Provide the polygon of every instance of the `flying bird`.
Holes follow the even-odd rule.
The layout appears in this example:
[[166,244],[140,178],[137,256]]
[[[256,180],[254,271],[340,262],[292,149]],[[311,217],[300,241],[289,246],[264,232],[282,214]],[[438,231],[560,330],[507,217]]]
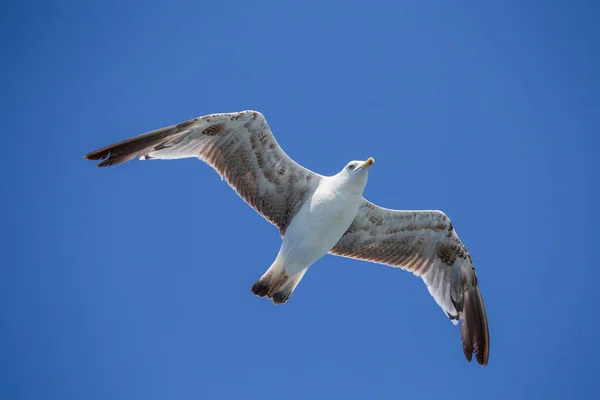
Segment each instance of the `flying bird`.
[[212,114],[146,133],[89,153],[83,157],[90,160],[100,160],[97,167],[107,167],[134,159],[175,159],[196,157],[207,163],[221,175],[243,200],[279,229],[282,240],[280,250],[272,264],[250,289],[255,295],[270,298],[276,304],[286,303],[310,266],[327,253],[401,268],[421,277],[433,298],[455,325],[459,323],[464,354],[469,362],[474,354],[478,364],[487,365],[489,356],[489,333],[486,313],[472,259],[449,219],[443,212],[433,210],[407,211],[382,208],[366,200],[363,195],[373,158],[362,161],[351,161],[334,176],[324,176],[303,167],[287,156],[275,139],[263,115],[255,110],[234,113]]

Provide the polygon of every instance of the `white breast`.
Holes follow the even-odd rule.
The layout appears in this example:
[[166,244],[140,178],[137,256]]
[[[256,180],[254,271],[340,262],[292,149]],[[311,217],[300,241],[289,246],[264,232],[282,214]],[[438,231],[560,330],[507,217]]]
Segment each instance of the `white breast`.
[[307,267],[324,255],[337,243],[353,221],[362,198],[361,194],[353,194],[340,189],[334,185],[320,185],[320,186],[306,202],[292,221],[287,229],[281,249],[286,263]]

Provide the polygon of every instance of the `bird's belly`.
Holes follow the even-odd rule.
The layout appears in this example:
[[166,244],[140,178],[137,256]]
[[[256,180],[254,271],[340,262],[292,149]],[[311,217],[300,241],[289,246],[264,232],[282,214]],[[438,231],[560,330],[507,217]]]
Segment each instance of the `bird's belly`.
[[302,207],[287,229],[283,245],[287,263],[308,266],[327,253],[339,240],[346,231],[354,219],[358,208],[358,200],[353,198],[343,198],[330,200],[326,202],[310,199]]

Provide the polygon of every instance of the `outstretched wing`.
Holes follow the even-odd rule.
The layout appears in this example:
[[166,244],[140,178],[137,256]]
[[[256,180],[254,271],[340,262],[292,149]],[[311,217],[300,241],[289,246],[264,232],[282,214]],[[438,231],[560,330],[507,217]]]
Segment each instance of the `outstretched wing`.
[[255,111],[245,111],[240,113],[215,114],[193,119],[182,123],[143,134],[89,153],[83,157],[90,160],[102,160],[97,167],[105,167],[131,160],[137,156],[142,160],[155,159],[174,159],[196,157],[213,167],[245,201],[269,221],[278,227],[282,236],[289,224],[306,199],[313,193],[322,177],[298,164],[286,155],[275,139],[263,115]]
[[355,220],[330,253],[336,255],[369,261],[401,268],[421,277],[439,306],[443,309],[455,325],[461,319],[460,329],[465,357],[470,361],[474,352],[479,363],[486,366],[489,355],[489,334],[486,314],[471,256],[457,235],[448,217],[442,211],[403,211],[382,208],[364,200],[359,209]]

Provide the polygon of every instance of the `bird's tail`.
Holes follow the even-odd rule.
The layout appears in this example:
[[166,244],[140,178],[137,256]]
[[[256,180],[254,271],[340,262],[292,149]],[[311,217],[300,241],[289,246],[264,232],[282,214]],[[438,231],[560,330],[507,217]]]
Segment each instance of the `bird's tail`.
[[284,265],[283,266],[277,259],[271,266],[251,288],[252,293],[260,297],[272,298],[273,303],[278,304],[286,303],[291,296],[296,287],[304,275],[307,269],[303,269],[293,275],[289,275]]

